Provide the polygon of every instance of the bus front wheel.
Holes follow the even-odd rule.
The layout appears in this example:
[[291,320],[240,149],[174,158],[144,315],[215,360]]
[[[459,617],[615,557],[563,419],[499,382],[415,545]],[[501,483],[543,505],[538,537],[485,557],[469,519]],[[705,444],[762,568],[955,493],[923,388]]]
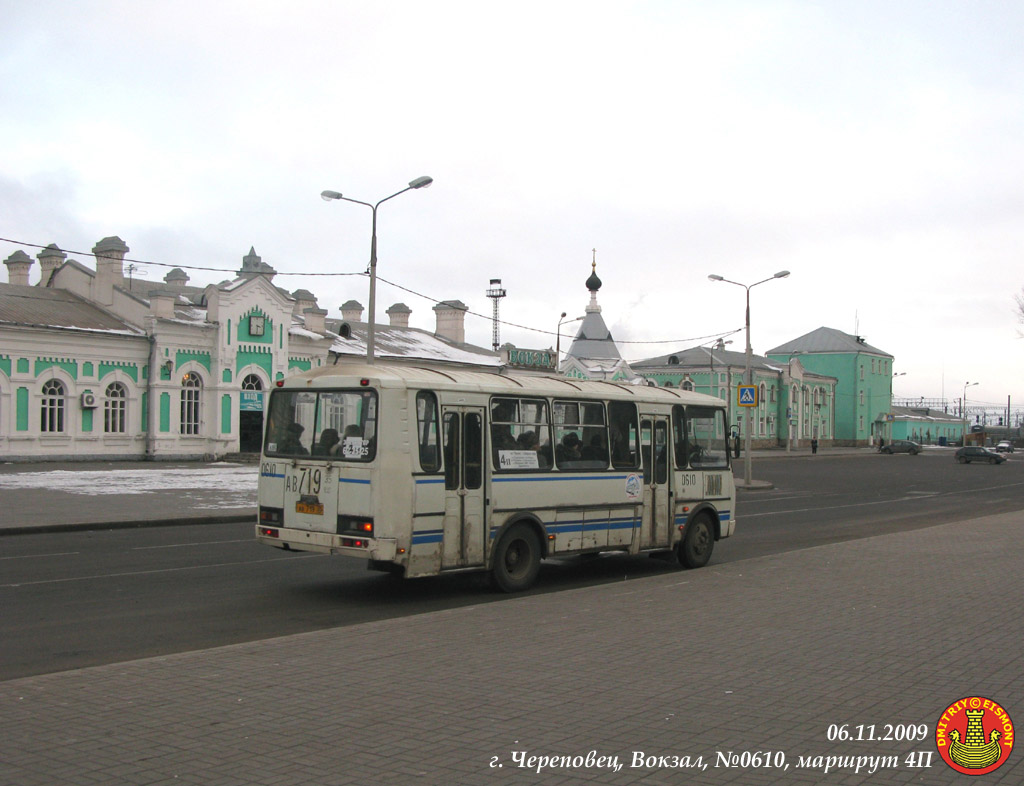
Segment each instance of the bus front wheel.
[[541,557],[541,547],[537,536],[533,529],[526,524],[520,523],[512,526],[503,536],[496,547],[491,574],[493,584],[500,590],[507,593],[522,591],[531,586],[539,573]]
[[688,525],[682,541],[679,545],[679,560],[687,568],[698,568],[703,567],[709,562],[714,546],[714,531],[710,519],[705,515],[698,515]]

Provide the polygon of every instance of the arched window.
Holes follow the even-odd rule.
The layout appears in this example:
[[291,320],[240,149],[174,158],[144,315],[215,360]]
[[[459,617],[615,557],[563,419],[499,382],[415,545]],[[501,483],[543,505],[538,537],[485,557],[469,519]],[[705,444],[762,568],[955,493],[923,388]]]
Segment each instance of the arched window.
[[678,356],[674,355],[673,355],[668,358],[668,365],[677,365],[679,364],[679,360]]
[[180,405],[180,434],[185,435],[196,435],[200,434],[202,380],[197,374],[190,372],[183,375]]
[[52,379],[43,384],[42,390],[41,415],[41,433],[63,433],[65,429],[65,386],[58,380]]
[[686,380],[681,383],[681,389],[688,391],[694,391],[694,386],[692,380]]
[[263,391],[263,384],[261,378],[255,374],[248,374],[243,380],[241,386],[241,390],[254,391]]
[[763,408],[767,404],[766,393],[766,385],[762,382],[759,387],[759,396],[758,398],[759,406]]
[[127,388],[121,382],[114,382],[107,386],[104,404],[104,433],[125,433],[126,429]]
[[666,381],[663,383],[663,387],[670,388],[674,387],[673,383],[670,381]]

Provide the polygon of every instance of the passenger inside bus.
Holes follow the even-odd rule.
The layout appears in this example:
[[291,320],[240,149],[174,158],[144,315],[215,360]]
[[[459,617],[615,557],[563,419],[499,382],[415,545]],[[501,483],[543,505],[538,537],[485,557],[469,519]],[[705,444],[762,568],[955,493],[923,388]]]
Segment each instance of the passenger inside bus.
[[306,455],[309,451],[301,444],[300,439],[304,429],[302,425],[293,421],[287,427],[285,437],[280,446],[279,452],[287,454],[300,455]]
[[321,434],[320,440],[313,448],[313,455],[334,455],[337,451],[340,440],[337,430],[332,428],[326,428]]

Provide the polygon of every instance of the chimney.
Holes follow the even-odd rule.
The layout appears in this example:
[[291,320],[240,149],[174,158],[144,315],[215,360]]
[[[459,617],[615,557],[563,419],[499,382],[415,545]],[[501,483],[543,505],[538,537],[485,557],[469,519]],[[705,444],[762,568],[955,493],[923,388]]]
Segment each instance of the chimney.
[[314,307],[303,309],[305,329],[320,334],[325,334],[325,318],[328,312],[324,309]]
[[29,286],[29,279],[30,269],[33,263],[32,259],[23,251],[19,249],[13,252],[4,263],[8,268],[8,282],[14,285]]
[[433,307],[436,317],[436,327],[435,336],[457,343],[465,343],[464,318],[468,307],[460,301],[456,300],[442,302]]
[[352,321],[361,322],[362,320],[363,306],[355,300],[351,300],[344,303],[340,308],[342,315],[343,321],[354,322]]
[[411,309],[403,303],[397,303],[387,309],[386,313],[390,319],[390,325],[393,327],[409,327],[409,321]]
[[39,285],[44,286],[48,286],[54,272],[63,264],[68,256],[60,250],[56,244],[50,244],[37,255],[40,262],[41,271]]
[[103,238],[92,250],[96,260],[96,278],[94,282],[94,300],[104,305],[111,305],[113,301],[113,287],[124,285],[123,264],[124,257],[130,249],[118,236]]
[[153,290],[149,292],[150,308],[151,315],[157,318],[164,319],[171,319],[175,318],[174,306],[176,299],[176,295],[165,290]]
[[168,284],[172,286],[182,287],[186,285],[189,280],[189,276],[184,271],[179,268],[175,268],[168,273],[164,278],[164,281]]
[[303,289],[297,289],[292,293],[292,297],[296,301],[293,307],[293,314],[299,315],[304,314],[307,309],[317,309],[317,297],[307,290]]
[[243,259],[242,267],[238,272],[239,276],[247,279],[262,275],[270,282],[276,274],[276,270],[269,265],[263,262],[261,257],[257,254],[252,246],[249,253]]

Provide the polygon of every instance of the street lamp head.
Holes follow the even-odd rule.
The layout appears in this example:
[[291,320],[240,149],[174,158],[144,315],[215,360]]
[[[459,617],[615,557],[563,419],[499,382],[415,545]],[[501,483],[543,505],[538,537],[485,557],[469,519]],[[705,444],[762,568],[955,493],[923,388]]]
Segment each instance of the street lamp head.
[[785,278],[790,276],[790,271],[786,270],[782,270],[774,274],[773,278]]
[[708,279],[712,281],[722,281],[724,280],[722,276],[715,274],[709,274]]
[[342,198],[342,194],[340,192],[329,190],[325,190],[321,192],[321,197],[324,201],[328,201],[337,200]]
[[413,189],[418,189],[428,187],[432,184],[433,180],[432,177],[426,176],[422,176],[413,180],[409,183],[409,187]]
[[567,313],[565,312],[561,312],[560,317],[561,318],[565,318],[567,315]]

